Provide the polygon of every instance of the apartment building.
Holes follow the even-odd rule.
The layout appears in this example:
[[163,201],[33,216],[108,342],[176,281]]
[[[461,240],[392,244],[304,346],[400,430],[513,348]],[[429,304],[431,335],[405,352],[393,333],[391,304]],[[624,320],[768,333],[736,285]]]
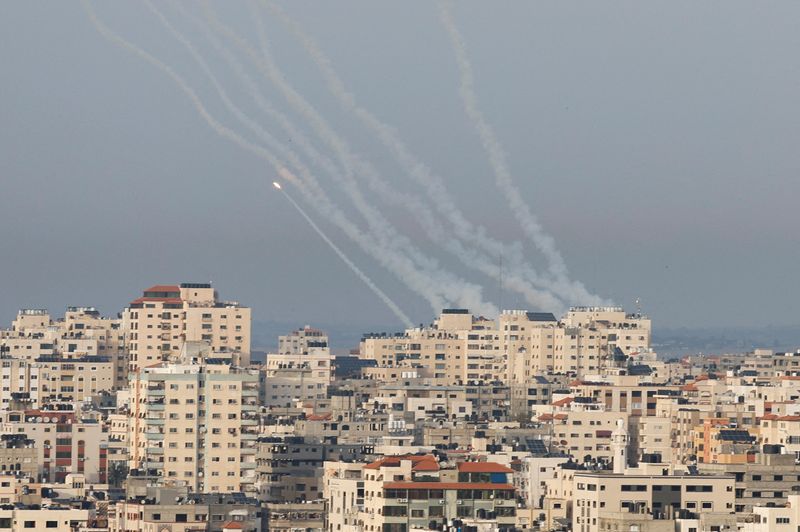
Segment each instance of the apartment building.
[[127,349],[121,320],[102,317],[95,307],[68,307],[63,318],[56,320],[52,319],[49,312],[43,309],[26,309],[20,310],[10,329],[0,330],[0,355],[32,363],[41,360],[56,360],[63,358],[99,357],[110,362],[114,381],[112,388],[118,389],[125,386],[127,369]]
[[271,501],[299,502],[320,500],[323,495],[322,477],[323,465],[326,461],[342,461],[349,462],[360,461],[374,453],[374,447],[370,445],[356,444],[328,444],[316,441],[308,441],[304,438],[291,436],[287,437],[268,436],[259,438],[256,457],[257,465],[256,471],[258,477],[256,484],[260,500]]
[[15,475],[23,478],[32,479],[37,479],[38,475],[37,452],[35,447],[36,442],[28,437],[24,434],[2,434],[0,437],[0,475]]
[[650,319],[639,315],[627,314],[619,307],[582,307],[571,309],[560,322],[552,313],[529,312],[517,310],[504,311],[496,321],[473,317],[467,309],[445,309],[430,327],[409,329],[400,335],[366,335],[360,344],[361,358],[377,361],[377,367],[365,370],[370,377],[387,382],[401,378],[404,372],[415,370],[420,376],[430,378],[437,384],[446,385],[482,381],[526,386],[542,374],[564,374],[579,375],[598,373],[607,365],[618,363],[615,357],[624,359],[651,346]]
[[327,398],[327,392],[333,378],[333,358],[327,343],[327,337],[320,331],[307,327],[286,336],[281,336],[279,353],[268,353],[263,367],[262,398],[262,405],[272,408],[291,407],[298,403],[309,403],[313,407]]
[[[539,416],[538,420],[547,426],[549,434],[546,438],[551,451],[570,455],[581,461],[587,458],[606,462],[610,462],[613,456],[612,433],[621,419],[627,428],[631,425],[625,413],[613,412],[591,409],[562,412],[554,415],[550,414],[543,414]],[[629,448],[628,457],[633,454]]]
[[38,395],[39,401],[42,405],[53,404],[67,404],[82,403],[86,400],[103,392],[108,392],[114,390],[116,386],[116,362],[107,357],[97,356],[68,354],[54,357],[41,357],[36,360],[39,365],[38,376]]
[[39,381],[41,364],[22,359],[14,358],[8,355],[3,355],[0,359],[1,374],[2,382],[0,388],[0,403],[3,409],[23,409],[28,408],[33,409],[41,407]]
[[51,507],[44,509],[37,506],[21,506],[17,507],[11,506],[2,506],[0,510],[0,529],[12,532],[29,532],[33,530],[44,530],[57,532],[92,531],[97,530],[93,525],[94,515],[93,510],[64,507]]
[[322,349],[329,350],[329,343],[327,334],[320,330],[307,325],[300,329],[293,331],[287,335],[281,335],[278,339],[279,343],[278,354],[283,355],[308,355],[312,349]]
[[698,465],[699,470],[704,473],[733,475],[735,479],[735,510],[741,517],[752,513],[757,506],[781,506],[786,504],[789,496],[796,493],[796,486],[800,485],[800,466],[796,463],[793,455],[780,454],[780,448],[766,446],[764,452],[750,456],[750,461],[735,463],[704,463]]
[[126,492],[126,499],[116,503],[110,510],[108,532],[260,532],[265,529],[258,501],[241,493],[229,493],[211,494],[191,493],[186,487],[162,486],[153,486],[151,477],[132,477]]
[[129,369],[133,371],[179,356],[184,342],[206,342],[215,352],[230,353],[234,364],[240,366],[248,366],[250,361],[251,310],[233,301],[220,301],[210,283],[183,283],[179,285],[156,285],[147,289],[123,311],[122,317],[129,350]]
[[107,482],[115,487],[120,487],[119,484],[121,480],[122,473],[128,471],[130,458],[128,437],[129,433],[129,416],[125,413],[110,413],[104,421],[104,430],[108,436],[107,455],[108,469],[109,473],[107,477]]
[[637,314],[628,314],[620,307],[572,307],[560,322],[552,313],[529,312],[518,310],[503,311],[498,320],[503,340],[503,349],[507,353],[506,378],[508,382],[527,382],[536,374],[571,374],[579,377],[588,374],[598,373],[605,367],[615,363],[615,357],[625,357],[650,348],[651,338],[651,322],[647,317]]
[[510,479],[513,470],[499,464],[486,462],[463,462],[444,470],[433,455],[405,455],[401,456],[387,456],[367,465],[326,463],[324,472],[325,486],[324,493],[328,502],[327,531],[351,530],[405,532],[415,529],[427,529],[457,520],[465,526],[492,526],[494,530],[513,530],[516,520],[516,491]]
[[[81,401],[86,397],[106,391],[121,389],[126,385],[127,363],[127,349],[121,320],[101,317],[94,307],[68,307],[63,319],[53,320],[45,309],[26,309],[19,312],[10,329],[0,331],[0,357],[3,361],[3,375],[2,402],[7,406],[14,400],[27,401],[27,408],[37,408],[51,402],[64,402]],[[83,379],[81,375],[75,375],[74,371],[85,371],[79,366],[86,361],[92,363],[94,375]],[[46,388],[48,393],[42,393]]]
[[757,532],[794,531],[800,529],[800,494],[793,494],[788,496],[788,500],[786,504],[781,506],[772,506],[760,505],[753,508],[752,517],[740,524],[739,530],[742,532]]
[[322,477],[323,497],[326,503],[325,514],[325,529],[329,532],[338,532],[356,529],[359,522],[359,513],[364,507],[364,481],[362,477],[362,469],[367,464],[356,462],[326,461],[323,465]]
[[130,374],[129,449],[131,467],[163,477],[166,481],[180,481],[196,492],[252,492],[255,479],[255,457],[258,432],[258,372],[244,370],[225,364],[216,364],[208,362],[197,364],[158,364]]
[[[629,522],[631,513],[646,521],[674,521],[666,530],[674,530],[676,519],[698,519],[701,515],[707,530],[721,530],[735,524],[734,501],[734,475],[684,475],[680,476],[612,474],[603,472],[576,472],[572,480],[573,484],[572,530],[576,532],[598,532],[622,523],[637,524]],[[655,531],[657,524],[646,529]]]
[[412,421],[440,418],[447,419],[469,419],[473,413],[473,403],[467,399],[466,386],[434,386],[421,383],[400,382],[396,384],[386,384],[379,386],[376,394],[372,397],[373,405],[377,405],[379,409],[393,413],[394,416]]
[[360,344],[360,358],[376,361],[377,367],[364,369],[367,375],[383,382],[391,382],[412,374],[430,379],[432,384],[447,385],[481,381],[492,382],[499,380],[503,375],[503,355],[501,351],[499,334],[493,321],[472,316],[467,309],[445,309],[430,327],[409,329],[399,335],[365,335]]
[[102,425],[93,419],[83,419],[80,415],[70,411],[27,410],[23,411],[0,411],[0,434],[9,435],[22,435],[35,442],[34,447],[36,454],[35,462],[38,468],[38,481],[62,483],[69,473],[83,474],[87,481],[93,483],[102,483],[106,481],[107,465],[107,434],[103,432]]

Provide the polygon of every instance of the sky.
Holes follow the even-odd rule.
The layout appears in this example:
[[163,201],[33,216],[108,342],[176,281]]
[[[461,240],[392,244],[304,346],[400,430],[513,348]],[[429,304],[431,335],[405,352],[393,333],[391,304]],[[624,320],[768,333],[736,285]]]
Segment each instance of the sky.
[[[466,0],[455,3],[452,13],[474,73],[474,89],[481,112],[500,142],[519,194],[563,256],[571,278],[604,299],[652,316],[655,328],[798,324],[800,241],[796,211],[800,190],[800,60],[799,3],[779,0],[766,9],[745,1],[485,2]],[[213,131],[170,77],[97,33],[80,3],[10,0],[0,3],[0,235],[0,323],[9,323],[19,308],[48,308],[59,316],[67,305],[92,305],[112,316],[151,284],[212,281],[222,296],[252,306],[255,320],[327,324],[349,328],[402,327],[402,323],[335,254],[271,184],[276,172],[264,161]],[[276,2],[317,43],[359,103],[392,128],[412,152],[442,177],[455,204],[492,237],[522,244],[528,262],[542,268],[542,255],[527,240],[495,183],[489,158],[460,98],[458,63],[434,2]],[[315,64],[284,23],[266,8],[262,14],[275,59],[286,78],[363,160],[368,160],[396,190],[427,200],[424,192],[365,127],[333,97]],[[141,2],[94,3],[96,14],[113,30],[167,63],[188,82],[220,122],[257,141],[226,109],[187,50]],[[486,300],[505,308],[530,308],[520,295],[469,268],[426,238],[412,212],[386,204],[363,186],[363,197],[442,270],[479,287]],[[431,304],[356,245],[311,202],[297,198],[322,231],[416,323],[430,321],[435,315]],[[255,105],[233,71],[197,28],[199,4],[183,3],[190,16],[161,1],[158,8],[199,48],[238,106],[288,145],[293,141]],[[287,114],[320,151],[333,155],[308,121],[248,62],[248,70],[275,108]],[[253,15],[246,2],[211,2],[221,19],[254,46],[258,44]],[[318,180],[348,217],[364,225],[353,205],[329,176],[319,171]]]

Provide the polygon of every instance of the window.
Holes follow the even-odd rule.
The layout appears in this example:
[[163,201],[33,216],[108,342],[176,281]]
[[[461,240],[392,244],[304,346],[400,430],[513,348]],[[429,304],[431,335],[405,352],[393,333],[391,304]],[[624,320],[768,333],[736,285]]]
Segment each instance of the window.
[[634,491],[638,492],[642,492],[647,490],[647,489],[646,485],[622,485],[621,490],[621,491],[626,492]]

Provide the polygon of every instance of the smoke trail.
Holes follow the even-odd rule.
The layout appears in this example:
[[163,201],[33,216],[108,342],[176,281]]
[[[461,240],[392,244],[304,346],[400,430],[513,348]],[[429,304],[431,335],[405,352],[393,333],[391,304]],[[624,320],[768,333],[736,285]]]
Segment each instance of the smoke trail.
[[[355,166],[365,164],[352,153],[349,147],[324,119],[287,81],[272,59],[261,27],[260,31],[263,51],[261,57],[233,30],[219,21],[210,9],[205,9],[205,17],[215,31],[225,36],[249,57],[263,74],[281,91],[292,107],[305,117],[325,143],[333,149],[345,170],[344,175],[338,172],[332,174],[367,221],[383,248],[376,256],[373,249],[372,254],[380,260],[391,259],[383,263],[387,268],[395,272],[411,288],[428,299],[436,312],[442,307],[442,302],[453,303],[473,309],[477,312],[492,315],[498,313],[496,308],[482,299],[481,288],[441,269],[436,262],[423,254],[405,237],[398,234],[392,225],[373,207],[364,198],[353,176]],[[414,263],[421,267],[422,271],[418,270]],[[403,253],[407,254],[414,260],[410,260]]]
[[96,15],[91,6],[89,0],[80,0],[94,27],[102,36],[141,58],[169,76],[187,96],[199,114],[215,132],[221,136],[230,140],[242,148],[269,162],[280,169],[279,171],[286,180],[299,188],[303,187],[294,175],[287,171],[274,156],[262,147],[248,141],[229,128],[223,125],[210,114],[194,90],[170,67],[147,52],[111,31]]
[[[241,147],[269,162],[283,179],[292,184],[305,193],[306,189],[292,173],[287,169],[269,152],[260,146],[251,143],[217,121],[207,110],[198,96],[189,86],[172,68],[132,43],[117,35],[101,22],[93,10],[88,0],[82,0],[82,4],[96,30],[104,37],[138,56],[165,73],[172,79],[189,98],[196,109],[213,130],[222,136],[231,140]],[[359,270],[352,263],[348,258],[325,237],[326,241],[333,247],[336,252],[367,285],[403,322],[407,326],[411,326],[411,322],[405,314]],[[322,236],[320,229],[311,222],[316,231]]]
[[[143,50],[110,31],[96,16],[87,0],[83,0],[84,7],[97,30],[106,38],[141,57],[169,75],[189,97],[203,118],[219,133],[251,151],[271,164],[282,177],[297,187],[308,201],[319,207],[321,212],[342,229],[344,233],[360,246],[364,251],[370,254],[407,284],[410,288],[426,298],[433,308],[438,309],[449,305],[449,301],[441,297],[438,293],[439,280],[427,279],[420,275],[406,257],[392,252],[379,245],[366,236],[323,196],[315,195],[294,176],[272,153],[260,146],[254,145],[221,124],[210,115],[196,94],[181,77],[168,66]],[[474,302],[474,308],[478,308],[482,302],[479,292],[467,289],[460,300]],[[228,99],[227,104],[235,107]],[[267,134],[261,129],[262,134]]]
[[528,238],[545,257],[548,264],[548,270],[561,291],[571,292],[582,300],[599,298],[588,293],[581,283],[570,281],[565,262],[556,248],[554,239],[546,234],[536,218],[531,212],[514,183],[506,159],[505,154],[493,130],[484,117],[479,108],[476,94],[474,90],[474,78],[471,65],[467,57],[466,50],[462,37],[453,20],[449,1],[439,0],[440,17],[448,35],[455,53],[461,80],[459,92],[467,115],[473,123],[488,157],[495,176],[496,184],[503,194],[514,216]]
[[[291,86],[273,60],[258,10],[254,9],[254,16],[258,30],[262,53],[262,69],[267,77],[276,84],[293,107],[308,119],[314,129],[336,152],[346,169],[347,177],[346,185],[354,202],[362,213],[367,209],[352,176],[356,171],[366,179],[370,187],[392,203],[401,205],[414,212],[415,218],[431,239],[459,258],[464,264],[485,274],[496,278],[498,274],[495,262],[490,258],[470,252],[458,240],[446,238],[444,230],[432,215],[431,210],[421,202],[417,197],[394,190],[378,173],[370,164],[362,161],[350,151],[347,145],[330,127],[317,111]],[[509,277],[508,287],[522,293],[532,305],[544,308],[560,308],[564,305],[550,293],[536,289],[526,280],[512,274]],[[220,29],[255,61],[252,50],[228,30]],[[461,303],[481,313],[480,307],[475,308],[474,304]]]
[[[500,277],[494,260],[500,256],[508,257],[510,266],[506,280],[509,288],[523,294],[530,304],[549,310],[562,309],[564,305],[549,289],[550,282],[541,278],[534,268],[526,264],[519,250],[487,237],[482,227],[474,228],[453,202],[441,178],[415,157],[398,137],[394,129],[382,122],[369,111],[358,105],[353,94],[349,92],[327,58],[312,39],[289,17],[277,6],[264,0],[265,4],[279,17],[298,40],[322,73],[330,92],[369,129],[375,133],[377,137],[410,176],[426,190],[435,207],[452,225],[459,241],[445,237],[442,227],[430,223],[418,213],[429,214],[429,209],[419,201],[406,195],[398,200],[398,193],[384,182],[377,183],[371,180],[369,185],[387,201],[402,205],[413,211],[430,238],[456,256],[467,266],[479,271],[496,280]],[[468,248],[462,243],[478,245],[484,252]],[[568,299],[574,299],[568,294],[561,295]]]
[[[266,143],[285,157],[299,170],[305,184],[313,192],[311,202],[317,204],[321,202],[325,205],[323,210],[343,223],[344,217],[332,204],[325,193],[311,173],[300,160],[294,152],[278,141],[232,102],[227,93],[205,60],[190,41],[171,24],[150,2],[146,0],[146,5],[158,18],[161,23],[187,50],[204,73],[208,77],[227,109],[238,119]],[[356,237],[363,249],[374,252],[374,246],[370,247],[361,237]],[[355,231],[348,222],[344,231],[349,235],[354,235]],[[412,277],[411,269],[407,269],[401,275],[401,279]],[[437,298],[431,301],[431,305],[441,306],[441,301]],[[386,242],[385,235],[379,235],[380,242]],[[397,261],[394,266],[406,264],[401,261]],[[415,287],[420,290],[418,279]],[[423,290],[428,291],[430,286],[425,286]]]
[[349,259],[345,253],[340,250],[297,203],[288,192],[277,186],[287,199],[321,238],[337,255],[390,309],[404,324],[408,329],[414,326],[410,319],[403,312],[378,286]]

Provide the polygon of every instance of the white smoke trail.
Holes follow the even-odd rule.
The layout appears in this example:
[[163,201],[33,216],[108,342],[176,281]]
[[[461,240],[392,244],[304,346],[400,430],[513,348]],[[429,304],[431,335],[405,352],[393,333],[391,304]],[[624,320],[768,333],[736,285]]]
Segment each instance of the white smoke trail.
[[[150,2],[146,0],[146,5],[158,18],[162,24],[187,50],[204,73],[208,77],[226,108],[239,120],[252,131],[264,142],[287,158],[294,167],[298,168],[305,184],[310,190],[309,201],[318,206],[322,206],[322,211],[328,213],[334,221],[338,220],[340,225],[344,224],[343,230],[350,236],[357,234],[355,229],[346,221],[344,216],[330,201],[324,191],[308,169],[300,160],[294,152],[278,141],[258,123],[250,118],[238,107],[232,102],[224,88],[203,57],[189,40],[170,23]],[[400,278],[412,283],[412,289],[416,289],[420,294],[428,296],[432,306],[441,307],[443,301],[439,298],[431,295],[431,283],[423,283],[421,277],[415,273],[414,266],[395,254],[393,268],[404,268],[399,274]],[[376,246],[368,244],[361,235],[354,237],[364,250],[374,255],[376,251]],[[385,234],[377,235],[380,243],[384,244],[384,253],[390,253],[385,248],[387,238]]]
[[304,210],[300,206],[292,197],[289,193],[282,188],[278,187],[287,199],[321,238],[337,255],[381,300],[404,324],[408,328],[412,328],[414,325],[405,313],[364,273],[352,262],[346,254],[339,249]]
[[512,178],[504,152],[492,128],[485,119],[479,108],[474,86],[474,78],[471,65],[467,57],[465,45],[452,17],[450,3],[446,0],[439,0],[440,17],[454,49],[461,80],[459,91],[466,113],[472,122],[481,140],[482,145],[488,156],[498,187],[504,195],[512,213],[528,238],[547,260],[548,269],[559,292],[570,293],[573,299],[580,301],[600,302],[598,297],[589,293],[581,283],[571,281],[563,258],[556,248],[554,239],[546,233],[523,199]]
[[[439,282],[453,282],[449,279],[429,279],[417,272],[410,260],[377,244],[355,226],[323,196],[316,195],[305,186],[270,152],[245,140],[241,136],[226,128],[210,115],[196,94],[181,77],[165,64],[143,50],[113,33],[98,20],[87,1],[83,1],[92,21],[100,33],[114,42],[133,52],[169,75],[190,98],[197,109],[210,125],[219,133],[247,148],[271,164],[282,177],[297,187],[308,201],[313,204],[366,252],[372,255],[382,265],[399,277],[410,288],[427,299],[433,308],[437,310],[450,305],[450,300],[443,299],[439,292]],[[459,300],[472,305],[480,309],[482,302],[479,291],[471,290],[467,287]],[[243,116],[226,97],[224,102],[235,115]],[[266,133],[262,128],[259,132],[268,140]]]
[[97,17],[88,0],[80,0],[94,27],[102,36],[121,47],[131,52],[163,72],[175,82],[188,98],[199,114],[214,131],[219,135],[230,140],[242,148],[269,162],[274,166],[279,167],[282,177],[298,188],[302,188],[301,183],[289,172],[281,164],[272,154],[259,145],[250,142],[229,128],[223,125],[210,114],[194,90],[170,67],[147,52],[113,32]]
[[[219,21],[210,9],[205,9],[206,19],[215,31],[226,37],[254,62],[263,75],[279,89],[293,108],[306,118],[323,141],[333,149],[345,170],[344,175],[339,172],[332,173],[367,221],[372,231],[383,246],[382,256],[392,255],[387,267],[396,272],[413,289],[428,299],[435,311],[440,310],[442,301],[473,309],[478,313],[494,315],[498,312],[495,306],[483,300],[481,287],[467,282],[451,273],[441,269],[436,262],[423,254],[405,237],[398,234],[394,228],[363,196],[353,176],[355,166],[362,168],[365,164],[351,150],[347,144],[330,126],[327,122],[290,84],[272,59],[261,27],[260,32],[262,43],[262,55],[258,54],[233,30]],[[408,254],[412,260],[408,260],[403,254]],[[415,267],[415,262],[422,270]]]
[[[121,37],[112,31],[97,17],[88,0],[82,0],[82,4],[96,30],[105,38],[138,56],[168,75],[188,97],[202,118],[220,135],[231,140],[241,147],[253,153],[271,164],[283,179],[297,187],[301,192],[306,193],[306,189],[294,175],[280,163],[276,157],[262,147],[251,143],[217,121],[208,111],[193,89],[172,68],[137,46]],[[411,323],[407,316],[370,280],[367,285],[401,320],[408,327]],[[358,270],[352,262],[337,248],[333,246],[338,254],[365,283],[368,277]],[[318,233],[322,234],[318,227],[314,227]],[[332,244],[326,236],[326,242]]]
[[[298,40],[322,73],[330,92],[370,130],[392,154],[410,176],[426,190],[435,207],[452,225],[459,240],[445,238],[442,226],[428,223],[421,217],[417,217],[430,238],[458,257],[467,266],[478,270],[495,280],[499,279],[499,271],[494,261],[496,257],[503,256],[509,259],[509,271],[506,278],[508,288],[523,294],[529,303],[544,309],[561,310],[565,306],[549,289],[550,282],[541,278],[534,268],[526,263],[518,250],[486,236],[483,228],[474,228],[453,202],[441,178],[415,157],[399,138],[393,128],[380,121],[377,117],[357,103],[353,94],[348,91],[328,59],[313,40],[290,18],[277,6],[264,0],[265,4],[279,17]],[[429,209],[419,201],[406,195],[399,202],[397,192],[384,182],[380,183],[370,182],[370,186],[387,201],[401,204],[413,211],[417,216],[420,212],[429,213]],[[477,244],[484,252],[469,249],[472,243]]]

